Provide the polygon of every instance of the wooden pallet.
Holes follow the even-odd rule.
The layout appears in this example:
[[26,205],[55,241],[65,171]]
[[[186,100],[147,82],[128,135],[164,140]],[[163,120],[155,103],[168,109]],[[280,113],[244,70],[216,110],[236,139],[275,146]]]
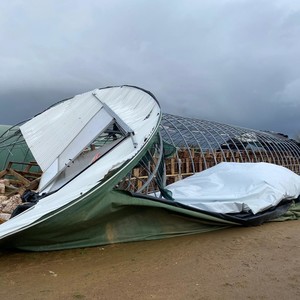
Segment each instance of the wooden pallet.
[[10,186],[6,187],[7,191],[5,195],[9,197],[17,193],[22,194],[27,189],[33,190],[37,189],[42,173],[41,171],[31,170],[35,169],[39,170],[38,164],[35,162],[22,163],[18,162],[10,161],[7,166],[5,170],[0,171],[0,179],[9,179]]

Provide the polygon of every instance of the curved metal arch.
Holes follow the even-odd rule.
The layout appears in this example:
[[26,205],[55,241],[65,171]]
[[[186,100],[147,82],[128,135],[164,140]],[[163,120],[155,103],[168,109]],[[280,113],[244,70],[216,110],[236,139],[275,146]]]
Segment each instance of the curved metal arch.
[[[208,167],[204,154],[204,148],[214,153],[214,151],[220,149],[223,159],[227,161],[226,156],[222,147],[222,142],[228,145],[228,149],[234,160],[237,154],[241,158],[241,162],[248,161],[263,161],[276,163],[280,165],[287,166],[291,169],[296,169],[300,161],[300,148],[290,140],[281,138],[267,132],[256,130],[215,122],[177,116],[167,114],[163,114],[163,122],[170,124],[174,133],[180,137],[183,145],[185,146],[191,158],[191,153],[189,148],[195,147],[199,147],[201,158],[203,159],[205,168]],[[163,126],[166,134],[175,147],[181,146],[177,139],[174,139],[168,131],[168,126]],[[248,147],[241,137],[248,134],[253,135],[253,140],[248,142]],[[216,164],[218,159],[213,155]],[[240,141],[238,147],[236,140]],[[252,154],[250,158],[249,147]],[[183,128],[186,135],[182,132]],[[203,141],[207,147],[204,147]],[[235,155],[232,151],[237,152]],[[229,137],[227,141],[225,137]]]
[[[149,172],[149,174],[148,178],[144,184],[143,183],[142,187],[137,190],[137,193],[142,193],[148,187],[150,182],[154,179],[154,177],[158,175],[159,177],[158,170],[160,165],[163,158],[163,141],[160,133],[158,134],[159,140],[159,154],[158,161],[156,162],[154,170],[151,172]],[[148,194],[148,189],[147,192]]]
[[[245,153],[247,157],[249,162],[251,161],[251,159],[249,155],[249,153],[244,144],[242,143],[243,150]],[[220,128],[222,128],[224,130],[223,128],[226,127],[226,128],[230,128],[231,127],[225,124],[218,123]],[[234,140],[235,139],[230,137],[231,140],[234,144],[237,150],[239,150],[239,149]],[[226,133],[225,130],[224,132]]]
[[[186,139],[182,133],[179,129],[178,126],[175,125],[174,122],[172,124],[171,122],[170,118],[167,118],[166,121],[170,123],[171,123],[180,135],[182,138],[186,146],[186,148],[188,151],[191,158],[192,158],[190,147],[191,146],[187,143]],[[181,118],[177,118],[176,121],[180,123],[181,125],[185,127],[187,131],[189,131],[185,124],[182,122],[178,120]],[[192,162],[193,173],[195,173],[195,168],[193,160],[191,160]],[[178,161],[179,159],[178,154],[176,151],[177,155]],[[171,116],[173,115],[169,115],[167,116]],[[180,172],[181,174],[181,169]],[[175,147],[175,144],[174,145]]]
[[[242,162],[244,161],[244,160],[241,153],[239,148],[235,141],[234,140],[234,135],[232,138],[230,135],[230,141],[232,142],[236,149],[237,154],[239,155]],[[236,162],[236,155],[235,157],[234,153],[232,153],[233,161]],[[246,150],[243,144],[242,143],[242,147]],[[212,122],[212,123],[217,124],[216,122]],[[228,141],[225,142],[228,144]]]
[[295,164],[295,159],[293,155],[291,155],[291,150],[290,143],[287,141],[286,141],[282,143],[282,145],[285,149],[284,154],[285,154],[284,156],[286,159],[287,162],[289,160],[290,163],[287,165],[291,165]]
[[[300,165],[300,148],[298,147],[297,146],[293,141],[289,141],[289,140],[287,141],[288,147],[289,145],[292,150],[293,155],[294,153],[293,160],[294,158],[294,163],[296,166],[296,164]],[[298,159],[295,158],[299,157],[298,158]]]
[[[212,132],[209,131],[210,134],[215,141],[218,145],[221,152],[224,160],[226,161],[226,156],[223,150],[220,146],[221,146],[219,142],[216,138],[212,133]],[[203,129],[203,122],[205,122],[205,125],[209,127],[207,128],[211,128],[215,133],[217,131],[214,128],[204,121],[200,122],[196,122],[198,121],[194,119],[190,119],[194,122],[192,123],[197,123],[197,125],[202,127]],[[215,164],[217,164],[218,163],[215,156],[214,157]],[[226,143],[226,139],[225,141],[224,139],[220,134],[221,139],[223,139]],[[230,151],[232,154],[231,148]],[[206,130],[205,127],[204,130]],[[203,132],[202,129],[201,132]]]
[[[267,153],[270,153],[271,158],[270,156],[272,162],[275,163],[276,161],[272,150],[273,150],[270,146],[265,140],[266,139],[266,135],[264,134],[260,135],[262,134],[256,132],[256,133],[258,137],[260,142],[263,143],[264,147],[265,147],[269,150],[268,151]],[[277,151],[275,151],[275,156],[276,154],[278,161],[279,159],[279,157]],[[267,154],[267,156],[269,161],[269,157]]]
[[[290,160],[290,164],[294,164],[292,162],[292,159],[295,165],[295,156],[292,155],[292,152],[297,155],[299,155],[299,153],[295,153],[293,147],[291,147],[291,141],[287,140],[284,140],[283,144],[283,148],[284,146],[286,150],[287,148],[287,152],[285,152],[286,156],[286,158]],[[292,158],[288,156],[288,155],[292,156]],[[300,150],[299,151],[300,153]]]
[[[211,145],[211,144],[207,138],[203,133],[203,130],[208,131],[206,129],[202,127],[203,129],[199,131],[199,128],[198,131],[203,137],[209,149],[213,152],[214,150]],[[208,168],[206,160],[204,154],[203,147],[200,146],[201,145],[197,138],[197,144],[199,145],[201,150],[202,156],[204,160],[205,167],[206,169]],[[185,118],[177,116],[171,115],[166,115],[170,117],[171,116],[173,120],[175,120],[177,123],[179,118],[180,119],[187,120],[187,118]],[[182,135],[178,127],[173,123],[172,123],[175,128],[182,137]],[[165,114],[163,114],[163,120],[170,122],[170,119],[168,118],[164,119]],[[185,141],[188,150],[190,147],[190,146],[186,140]],[[173,144],[175,145],[173,146],[179,146],[177,145]]]
[[[195,173],[195,168],[194,161],[192,157],[192,155],[190,149],[190,145],[189,147],[187,142],[184,136],[182,135],[185,140],[185,144],[186,143],[188,147],[187,148],[188,151],[191,159],[192,165],[193,173]],[[189,132],[196,142],[197,144],[197,140],[195,136],[192,131],[188,130],[190,129],[180,120],[179,122],[179,118],[177,121],[183,126],[185,127],[188,132]]]
[[[234,137],[239,140],[244,134],[250,134],[252,133],[251,130],[248,129],[248,130],[238,127],[234,126],[231,126],[226,124],[227,128],[235,135]],[[253,148],[251,144],[249,144],[250,147],[256,161],[259,161],[256,154],[257,151],[254,149]],[[249,154],[249,150],[247,149],[246,148],[242,142],[243,147],[247,154],[248,152]],[[255,146],[258,148],[259,148],[259,144],[258,146],[257,143],[254,142]],[[262,159],[264,158],[262,156],[259,150],[259,153]]]
[[[195,168],[194,161],[193,161],[191,152],[190,145],[189,146],[184,135],[182,134],[180,135],[183,137],[184,141],[187,146],[187,149],[189,153],[191,160],[193,173],[195,173]],[[198,141],[194,138],[196,137],[190,132],[185,124],[177,119],[177,123],[178,122],[183,126],[184,126],[187,131],[192,134],[193,137],[195,141]]]
[[[180,159],[178,155],[178,146],[175,142],[171,135],[163,124],[162,124],[164,119],[166,121],[170,124],[171,124],[173,131],[174,129],[178,132],[176,132],[178,135],[179,131],[177,127],[171,122],[170,118],[165,119],[163,115],[163,118],[160,126],[167,134],[170,139],[170,141],[172,144],[176,149],[176,155],[178,167],[179,174],[181,177],[181,168],[179,164]],[[170,117],[173,115],[167,115]]]
[[[239,155],[243,163],[244,160],[235,141],[234,140],[234,135],[233,137],[229,135],[229,134],[225,132],[229,137],[230,141],[234,144],[235,148]],[[230,147],[227,148],[229,148],[234,162],[236,161],[234,153],[233,153],[231,148]],[[221,128],[220,123],[215,122],[211,122],[211,123],[219,125],[218,126],[218,128]],[[248,157],[248,152],[243,144],[242,145],[242,146],[247,154]],[[225,140],[225,143],[229,146],[228,141]],[[216,133],[218,134],[217,130]],[[250,161],[250,158],[249,159]]]
[[[275,150],[278,155],[280,155],[281,165],[283,166],[288,164],[287,160],[286,159],[283,154],[284,150],[284,147],[282,145],[282,141],[281,141],[273,135],[269,134],[268,137],[272,142],[272,146],[276,149],[279,151],[277,151]],[[262,134],[261,132],[260,134]]]
[[[274,152],[277,157],[279,163],[280,160],[282,162],[279,164],[283,165],[285,164],[284,160],[284,156],[282,154],[282,147],[278,143],[278,139],[277,139],[273,136],[271,134],[260,132],[258,132],[258,134],[262,139],[265,138],[267,139],[268,138],[271,142],[272,143],[268,146],[271,147],[271,153]],[[276,160],[275,161],[276,163]]]
[[[212,150],[213,153],[215,149],[212,148],[211,144],[206,137],[203,132],[203,131],[207,132],[208,130],[203,126],[203,122],[199,122],[195,119],[189,119],[189,125],[192,126],[197,130],[198,130],[198,133],[200,133],[209,145]],[[203,150],[200,147],[202,156],[203,157],[205,161],[205,165],[207,169],[207,163],[204,154]],[[224,160],[226,160],[226,157],[222,148],[220,148],[222,155]],[[220,145],[216,138],[210,133],[211,135],[214,139],[217,144]],[[213,156],[214,160],[215,165],[216,164],[218,163],[216,159],[215,155]],[[199,141],[198,144],[200,144]]]

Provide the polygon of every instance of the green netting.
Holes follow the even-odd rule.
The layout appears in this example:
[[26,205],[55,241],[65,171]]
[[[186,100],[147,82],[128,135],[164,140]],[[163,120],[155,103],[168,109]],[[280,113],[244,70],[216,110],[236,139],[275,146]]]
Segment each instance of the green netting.
[[[0,170],[6,169],[8,162],[30,162],[35,160],[24,139],[22,135],[18,129],[18,127],[13,127],[5,125],[0,125]],[[24,167],[21,165],[16,165],[13,167],[17,170],[22,170]],[[34,170],[37,171],[37,169]]]

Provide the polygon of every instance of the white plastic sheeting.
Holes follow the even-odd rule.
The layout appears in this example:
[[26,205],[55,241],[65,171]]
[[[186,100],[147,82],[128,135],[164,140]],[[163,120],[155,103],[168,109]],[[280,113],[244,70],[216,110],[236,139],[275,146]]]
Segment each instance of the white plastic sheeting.
[[300,194],[300,176],[284,167],[267,163],[227,163],[223,162],[211,168],[165,187],[172,192],[172,196],[176,202],[201,209],[205,211],[221,213],[226,213],[251,212],[256,214],[279,204],[282,199],[296,199]]
[[[65,159],[61,164],[63,165],[75,157],[74,148],[74,140],[79,137],[81,150],[86,146],[88,142],[84,140],[80,133],[90,121],[96,118],[99,111],[103,112],[91,130],[95,131],[95,127],[98,123],[98,129],[97,134],[99,134],[103,128],[103,124],[107,126],[109,118],[104,115],[104,110],[102,102],[106,104],[122,122],[132,128],[139,127],[145,117],[152,112],[157,103],[148,93],[133,87],[123,86],[103,89],[98,89],[76,96],[53,107],[38,115],[20,127],[23,135],[34,157],[43,171],[47,170],[55,161],[58,157],[64,153]],[[73,152],[69,156],[63,152],[68,148]],[[91,131],[90,127],[87,131]],[[89,132],[85,132],[85,136]],[[67,146],[72,145],[72,147]]]
[[[138,88],[126,86],[121,86],[94,90],[74,97],[68,100],[62,102],[38,115],[20,127],[23,135],[33,155],[41,168],[44,172],[39,185],[39,191],[48,192],[61,172],[69,166],[83,150],[87,146],[115,119],[125,132],[130,131],[135,135],[141,126],[145,126],[147,118],[151,115],[158,121],[160,115],[158,103],[153,98],[150,94]],[[132,151],[130,145],[127,151],[124,152],[124,156]],[[145,127],[146,132],[154,129]],[[143,135],[142,140],[148,137]],[[139,145],[134,144],[135,147]]]
[[20,128],[25,139],[34,157],[43,171],[47,170],[57,158],[68,146],[81,131],[90,120],[102,108],[102,104],[90,93],[85,93],[63,102],[47,110],[24,124]]

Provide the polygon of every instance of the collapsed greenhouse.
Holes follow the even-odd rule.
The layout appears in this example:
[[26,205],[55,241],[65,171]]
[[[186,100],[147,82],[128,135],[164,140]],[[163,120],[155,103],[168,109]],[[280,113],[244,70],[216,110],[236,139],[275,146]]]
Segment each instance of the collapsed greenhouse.
[[[0,183],[3,187],[2,209],[7,203],[9,198],[19,195],[17,207],[0,227],[0,247],[12,247],[30,250],[51,250],[100,245],[110,243],[152,239],[215,230],[231,226],[256,225],[279,218],[298,219],[299,213],[300,175],[300,147],[296,142],[281,134],[260,131],[208,121],[160,113],[159,103],[150,92],[131,86],[122,86],[99,89],[59,102],[32,119],[14,126],[0,126]],[[246,191],[249,202],[240,202]],[[86,110],[77,110],[83,103],[87,106]],[[95,108],[98,112],[94,117],[92,112]],[[256,202],[262,202],[264,206],[258,206]],[[210,205],[216,203],[221,209]]]
[[[159,131],[161,141],[157,140],[149,151],[148,161],[133,169],[129,176],[130,180],[126,189],[134,192],[143,190],[143,186],[149,191],[151,179],[155,179],[152,191],[157,191],[156,181],[160,180],[165,185],[172,183],[214,166],[221,162],[265,162],[283,166],[300,175],[300,145],[296,141],[281,133],[267,132],[204,120],[179,116],[163,113]],[[37,179],[41,176],[41,172],[19,129],[21,123],[14,126],[0,125],[0,170],[13,169],[18,171],[31,179]],[[163,164],[164,171],[158,174],[157,160]],[[30,168],[30,172],[26,173]]]

